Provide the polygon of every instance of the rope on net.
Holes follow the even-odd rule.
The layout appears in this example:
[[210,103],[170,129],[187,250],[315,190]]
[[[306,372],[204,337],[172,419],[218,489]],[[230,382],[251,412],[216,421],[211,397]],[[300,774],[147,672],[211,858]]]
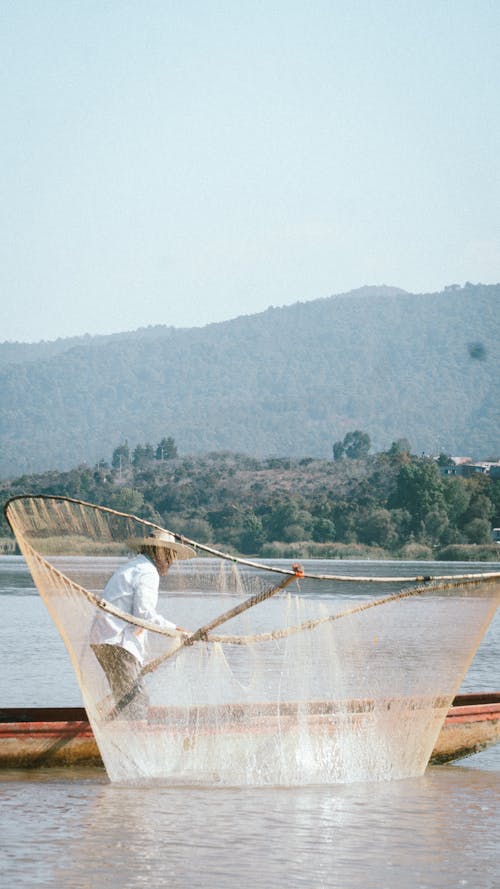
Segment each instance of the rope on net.
[[[55,501],[87,507],[95,511],[128,520],[136,522],[146,527],[171,534],[177,542],[193,548],[198,552],[202,552],[230,562],[263,571],[287,575],[294,577],[293,569],[266,564],[236,556],[199,542],[145,519],[107,507],[74,498],[63,496],[38,494],[29,498],[38,501]],[[498,579],[500,574],[493,572],[469,573],[464,574],[442,575],[388,576],[328,574],[304,572],[302,576],[307,579],[320,580],[326,580],[349,583],[361,582],[366,583],[422,583],[434,581],[454,581],[475,579],[479,576],[489,579]],[[17,500],[26,500],[28,495],[18,495],[8,500],[4,507],[4,513],[13,531],[13,523],[9,515],[9,505]]]
[[[394,583],[413,582],[422,583],[436,580],[440,581],[465,580],[477,578],[479,574],[430,575],[398,576],[348,575],[325,574],[304,572],[303,577],[308,579],[319,580],[327,580],[341,582],[388,583]],[[292,570],[282,567],[256,562],[222,552],[205,544],[201,544],[175,532],[168,532],[173,534],[177,541],[217,557],[260,570],[283,574],[293,574]],[[480,572],[482,577],[493,579],[500,577],[497,572]]]
[[222,636],[212,635],[208,637],[206,641],[230,644],[249,644],[280,639],[302,631],[315,629],[317,626],[348,617],[379,606],[393,603],[408,598],[415,598],[425,594],[429,595],[436,592],[451,591],[457,587],[466,585],[478,586],[490,579],[500,579],[500,574],[492,573],[488,575],[480,574],[468,576],[465,580],[460,579],[459,583],[447,583],[431,584],[415,588],[411,590],[404,590],[379,599],[369,601],[337,613],[314,619],[310,619],[302,623],[279,630],[259,634],[243,636]]
[[[431,583],[369,601],[337,613],[310,620],[278,630],[249,635],[213,635],[210,631],[250,608],[264,601],[283,589],[292,581],[309,576],[301,571],[298,565],[287,571],[287,576],[281,583],[270,589],[262,591],[215,618],[208,624],[192,633],[186,640],[181,632],[159,626],[123,611],[104,599],[99,597],[71,579],[49,563],[29,544],[25,542],[34,559],[62,581],[73,591],[83,596],[96,607],[130,624],[147,630],[158,635],[165,636],[179,640],[180,645],[157,660],[162,661],[176,653],[183,647],[198,641],[241,645],[264,641],[278,640],[305,630],[311,630],[322,624],[335,621],[382,605],[435,592],[450,591],[460,585],[477,586],[490,580],[500,579],[500,573],[489,573],[451,576],[453,582]],[[155,661],[145,666],[144,672],[150,672],[149,668],[159,664]]]

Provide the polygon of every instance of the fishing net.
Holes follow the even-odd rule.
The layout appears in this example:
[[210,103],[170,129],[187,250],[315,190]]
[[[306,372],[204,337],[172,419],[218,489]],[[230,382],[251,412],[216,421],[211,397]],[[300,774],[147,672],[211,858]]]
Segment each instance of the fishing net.
[[[433,578],[354,577],[303,572],[299,566],[262,564],[236,558],[168,531],[192,558],[174,562],[161,582],[157,610],[175,624],[167,627],[123,611],[104,598],[103,590],[116,569],[128,565],[130,541],[165,531],[149,521],[64,497],[25,496],[9,500],[5,512],[37,587],[67,647],[96,739],[111,781],[166,780],[170,782],[287,785],[386,779],[420,775],[425,769],[446,714],[500,599],[500,575],[488,574]],[[115,645],[100,649],[94,642],[96,625],[109,619],[146,643],[141,664],[133,669]],[[185,636],[174,625],[189,629]],[[360,583],[367,589],[360,597]]]

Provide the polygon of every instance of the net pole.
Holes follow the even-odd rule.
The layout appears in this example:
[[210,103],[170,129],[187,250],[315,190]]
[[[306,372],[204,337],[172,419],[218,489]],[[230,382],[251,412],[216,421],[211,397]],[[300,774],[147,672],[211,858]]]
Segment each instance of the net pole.
[[[411,590],[403,590],[396,594],[392,594],[382,598],[368,601],[335,614],[330,614],[325,617],[308,620],[300,624],[289,626],[281,630],[247,636],[211,636],[209,641],[230,644],[250,644],[258,642],[281,639],[305,630],[311,630],[323,624],[329,623],[364,612],[382,605],[390,604],[398,601],[441,592],[450,592],[459,587],[470,587],[479,586],[491,580],[489,576],[485,579],[485,575],[469,575],[465,580],[455,583],[449,583],[431,584],[424,587],[418,587]],[[500,601],[500,590],[494,597]],[[495,580],[500,576],[492,575]]]

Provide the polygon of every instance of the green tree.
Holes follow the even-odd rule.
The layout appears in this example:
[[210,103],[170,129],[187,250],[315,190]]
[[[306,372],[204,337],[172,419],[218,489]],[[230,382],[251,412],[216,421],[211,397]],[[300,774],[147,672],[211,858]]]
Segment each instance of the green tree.
[[494,527],[500,527],[500,478],[490,479],[490,485],[489,496],[493,506],[492,522]]
[[243,521],[243,527],[239,539],[240,551],[246,554],[258,553],[260,550],[265,539],[265,535],[262,520],[252,511],[246,514]]
[[172,437],[163,437],[157,446],[155,454],[157,460],[162,460],[174,459],[179,455],[175,441]]
[[213,541],[213,530],[211,525],[206,519],[197,517],[182,518],[181,525],[173,529],[178,530],[184,535],[195,541],[208,544]]
[[463,529],[465,535],[469,543],[476,544],[491,543],[491,526],[488,520],[481,518],[473,518]]
[[333,457],[335,461],[339,461],[345,456],[351,459],[362,459],[368,456],[371,445],[370,435],[360,430],[354,430],[345,435],[343,441],[338,441],[333,444]]
[[393,441],[387,453],[392,457],[403,454],[409,455],[411,452],[411,445],[407,438],[403,437]]
[[475,518],[480,518],[490,520],[493,516],[495,512],[495,506],[488,495],[477,489],[473,491],[467,510],[464,515],[465,522],[469,521]]
[[362,517],[358,525],[358,537],[360,541],[369,545],[373,545],[391,548],[398,541],[398,536],[395,523],[391,512],[386,509],[375,509]]
[[429,511],[426,516],[424,521],[425,535],[430,544],[437,544],[445,539],[449,526],[449,522],[447,514],[444,508],[442,509],[437,508]]
[[471,497],[471,492],[465,481],[459,477],[454,477],[450,478],[446,477],[443,480],[443,493],[447,515],[451,525],[456,526],[463,514],[467,511]]
[[122,487],[112,493],[109,499],[109,505],[118,511],[140,515],[145,503],[143,493],[135,489],[127,487]]
[[114,449],[112,456],[111,466],[115,469],[121,469],[130,463],[130,451],[127,439],[125,442]]
[[319,517],[314,520],[312,531],[312,539],[316,542],[320,543],[334,541],[336,537],[336,530],[334,522],[330,518]]
[[369,453],[371,445],[370,435],[360,430],[355,430],[346,434],[343,443],[345,455],[351,459],[362,459],[367,457]]
[[150,443],[143,445],[139,443],[134,449],[132,456],[132,464],[136,470],[150,463],[154,459],[155,455],[154,449]]
[[437,458],[437,462],[438,466],[442,467],[449,466],[453,464],[452,457],[448,454],[441,452]]
[[302,498],[285,497],[280,499],[272,506],[270,514],[265,519],[265,527],[268,539],[289,542],[300,540],[310,539],[313,521],[311,513],[305,508]]
[[429,513],[436,512],[446,513],[443,484],[438,468],[434,461],[421,459],[408,464],[401,466],[397,477],[396,490],[389,503],[391,507],[406,509],[412,515],[411,530],[419,535],[425,532],[425,520]]
[[338,441],[333,444],[333,458],[335,461],[339,461],[343,458],[344,454],[344,447],[343,442]]
[[345,542],[357,542],[357,527],[359,516],[359,509],[358,505],[355,501],[339,500],[334,503],[332,511],[332,519],[334,522],[336,530],[336,539]]

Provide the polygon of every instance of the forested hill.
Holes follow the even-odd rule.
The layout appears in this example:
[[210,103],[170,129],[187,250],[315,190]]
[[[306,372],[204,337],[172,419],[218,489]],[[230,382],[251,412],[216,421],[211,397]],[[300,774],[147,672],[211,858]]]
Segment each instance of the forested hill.
[[136,331],[92,336],[88,334],[67,338],[60,338],[50,341],[42,341],[35,343],[25,343],[14,341],[5,341],[0,343],[0,367],[13,363],[17,364],[36,361],[53,357],[79,346],[83,347],[88,346],[105,345],[118,341],[123,342],[131,338],[135,338],[139,336],[144,339],[150,337],[157,337],[160,332],[164,337],[170,331],[174,332],[175,328],[158,325],[140,329]]
[[153,327],[126,334],[56,341],[57,349],[43,343],[23,348],[22,344],[0,344],[0,476],[53,468],[64,469],[79,463],[108,459],[119,441],[128,439],[130,447],[173,435],[181,454],[227,449],[256,455],[331,456],[332,443],[354,428],[368,432],[375,448],[381,450],[400,437],[408,438],[415,452],[445,452],[483,457],[499,454],[500,401],[498,397],[500,285],[467,285],[432,294],[414,295],[392,288],[366,288],[346,294],[280,308],[200,328]]

